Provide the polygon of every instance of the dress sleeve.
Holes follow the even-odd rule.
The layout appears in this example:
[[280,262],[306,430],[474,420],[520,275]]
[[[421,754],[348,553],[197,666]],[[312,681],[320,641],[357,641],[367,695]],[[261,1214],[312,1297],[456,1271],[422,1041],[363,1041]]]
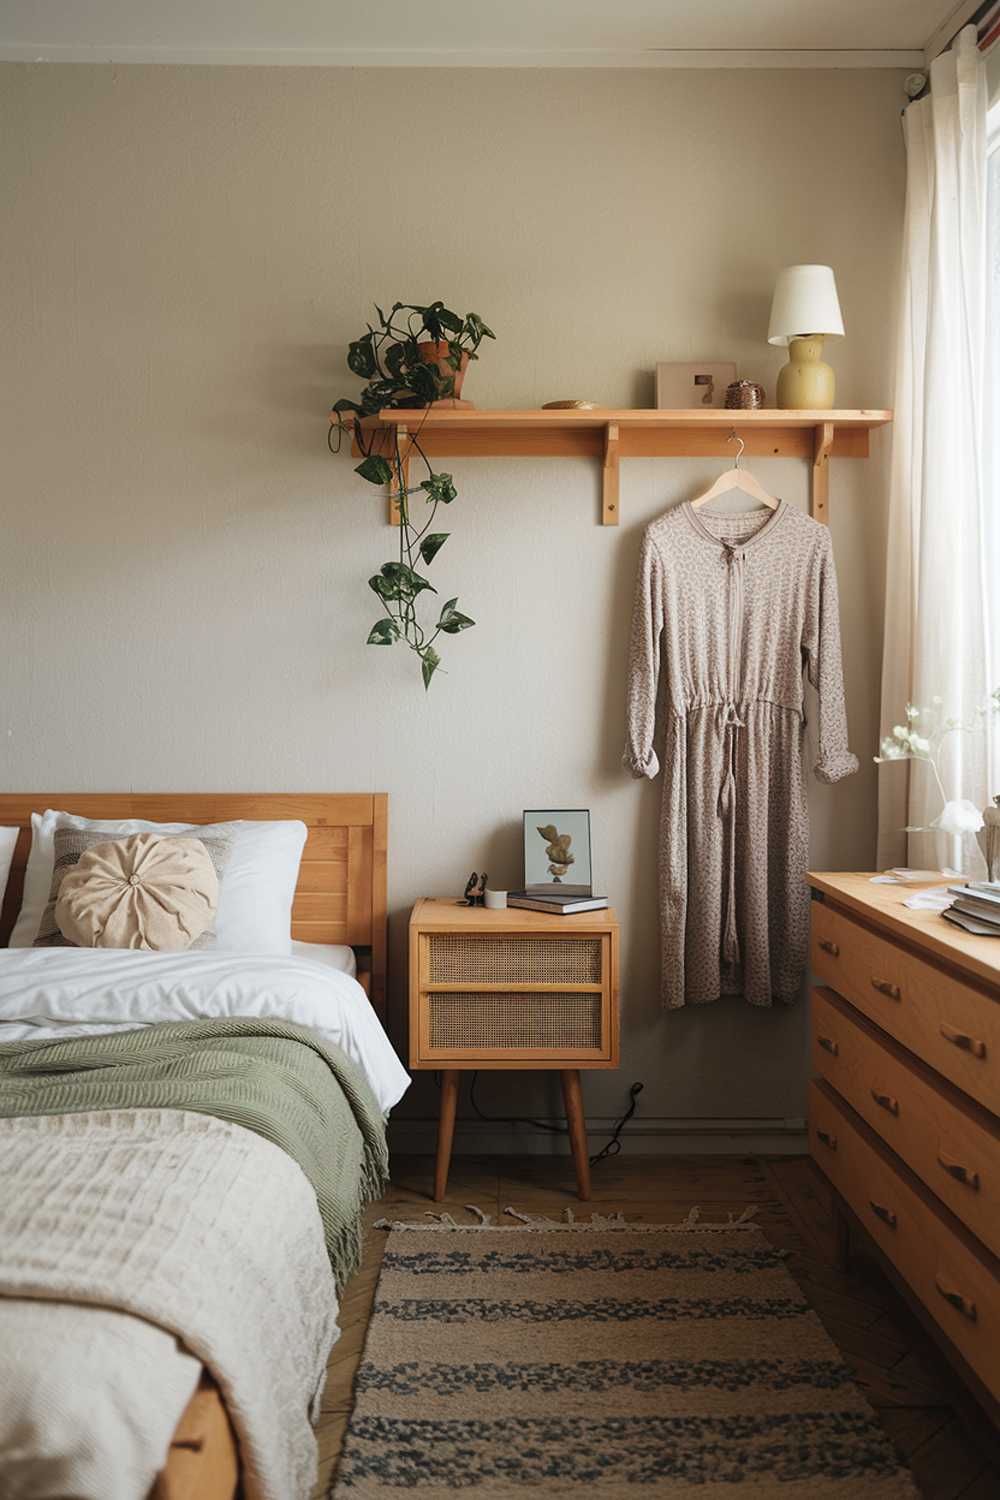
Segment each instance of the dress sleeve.
[[817,777],[821,782],[834,783],[858,770],[858,759],[849,749],[841,650],[837,583],[831,540],[824,527],[817,567],[811,581],[803,648],[809,679],[818,694],[819,755],[814,768]]
[[663,591],[662,564],[655,545],[648,531],[644,536],[632,618],[627,677],[627,738],[622,763],[633,777],[655,777],[660,769],[654,747],[657,694],[660,665],[660,646],[663,623]]

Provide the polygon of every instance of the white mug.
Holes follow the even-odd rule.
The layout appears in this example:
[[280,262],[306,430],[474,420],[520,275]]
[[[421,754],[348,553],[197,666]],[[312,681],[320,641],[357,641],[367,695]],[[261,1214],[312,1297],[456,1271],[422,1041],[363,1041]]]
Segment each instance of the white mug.
[[495,910],[507,909],[507,892],[492,889],[487,887],[484,893],[484,901],[486,909]]

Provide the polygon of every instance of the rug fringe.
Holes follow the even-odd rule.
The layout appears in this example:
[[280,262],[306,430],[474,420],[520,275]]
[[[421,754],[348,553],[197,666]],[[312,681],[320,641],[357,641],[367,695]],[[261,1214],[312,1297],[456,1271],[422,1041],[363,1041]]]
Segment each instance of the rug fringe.
[[433,1222],[391,1220],[387,1218],[376,1219],[373,1228],[400,1231],[484,1231],[510,1233],[527,1230],[541,1232],[561,1231],[598,1232],[625,1230],[633,1232],[714,1232],[759,1228],[753,1221],[758,1208],[750,1204],[737,1214],[731,1213],[726,1222],[702,1222],[700,1208],[694,1205],[680,1224],[650,1224],[628,1221],[620,1210],[605,1216],[595,1210],[588,1219],[577,1220],[571,1207],[564,1208],[562,1221],[520,1211],[511,1206],[504,1207],[503,1214],[517,1220],[517,1226],[494,1224],[491,1216],[474,1204],[465,1204],[463,1208],[477,1216],[477,1223],[459,1223],[451,1213],[425,1211],[424,1218]]

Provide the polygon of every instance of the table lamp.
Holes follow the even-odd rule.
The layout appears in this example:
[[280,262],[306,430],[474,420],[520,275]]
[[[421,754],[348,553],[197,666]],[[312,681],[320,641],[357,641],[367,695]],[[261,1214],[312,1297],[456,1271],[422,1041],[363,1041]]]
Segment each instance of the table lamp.
[[822,360],[824,337],[844,335],[844,327],[832,268],[824,265],[795,265],[782,269],[778,274],[773,298],[768,335],[768,343],[789,348],[789,361],[779,373],[777,388],[777,407],[784,409],[829,409],[834,406],[836,387],[834,370]]

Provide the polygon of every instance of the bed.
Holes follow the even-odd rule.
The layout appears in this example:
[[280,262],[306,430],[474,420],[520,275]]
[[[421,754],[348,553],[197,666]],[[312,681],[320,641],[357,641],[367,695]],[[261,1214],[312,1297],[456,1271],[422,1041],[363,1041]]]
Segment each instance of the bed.
[[[6,946],[20,908],[31,837],[31,816],[48,808],[64,808],[91,820],[145,819],[159,823],[217,824],[238,820],[300,820],[308,827],[292,907],[292,935],[297,953],[312,957],[308,944],[342,968],[337,952],[354,954],[357,978],[378,1018],[384,1017],[386,973],[386,907],[387,795],[383,794],[46,794],[0,794],[0,826],[20,828],[0,918],[0,947]],[[174,1430],[167,1459],[150,1492],[150,1500],[229,1500],[241,1493],[238,1446],[226,1406],[212,1377],[202,1368],[198,1384]],[[163,955],[143,955],[157,962]]]

